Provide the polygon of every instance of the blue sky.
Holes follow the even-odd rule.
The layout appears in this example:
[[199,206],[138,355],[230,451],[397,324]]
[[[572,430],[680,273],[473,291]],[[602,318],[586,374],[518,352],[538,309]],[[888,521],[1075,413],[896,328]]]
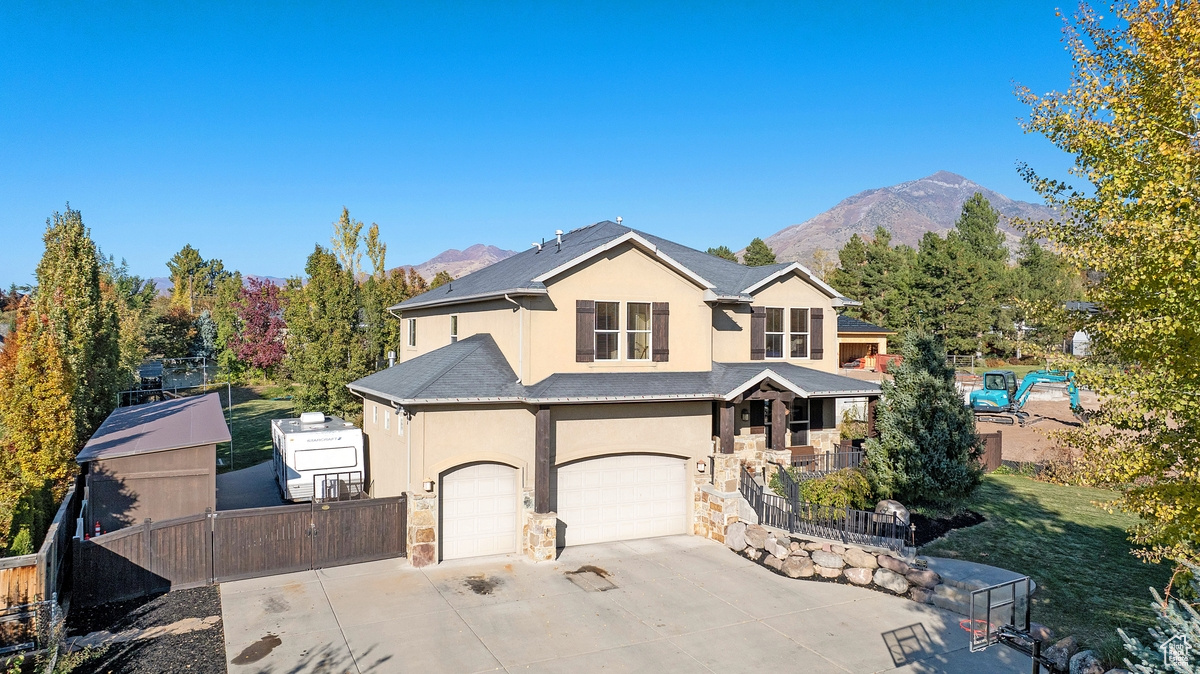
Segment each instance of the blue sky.
[[105,252],[127,258],[134,274],[164,277],[166,260],[187,242],[247,274],[298,275],[315,243],[325,244],[343,204],[360,220],[379,223],[392,266],[481,242],[519,250],[536,238],[621,215],[627,224],[697,247],[724,244],[734,247],[804,220],[857,192],[949,169],[1015,198],[1034,199],[1014,168],[1019,159],[1061,176],[1070,162],[1041,137],[1024,135],[1015,120],[1025,111],[1012,94],[1013,80],[1039,91],[1065,87],[1069,68],[1053,3],[914,2],[910,3],[540,3],[516,1],[454,4],[132,3],[2,3],[0,17],[0,284],[32,282],[46,217],[70,200]]

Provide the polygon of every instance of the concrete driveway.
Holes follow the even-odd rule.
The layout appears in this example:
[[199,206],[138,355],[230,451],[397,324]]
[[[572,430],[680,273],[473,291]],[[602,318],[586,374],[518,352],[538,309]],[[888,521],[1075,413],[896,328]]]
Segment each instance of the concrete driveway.
[[533,672],[750,672],[773,671],[852,672],[970,672],[980,674],[1029,670],[1029,660],[999,646],[971,655],[957,615],[878,592],[842,585],[786,579],[749,562],[721,545],[691,535],[568,548],[557,562],[534,565],[517,556],[457,561],[422,570],[410,568],[404,560],[392,560],[221,584],[222,612],[230,674],[257,672]]

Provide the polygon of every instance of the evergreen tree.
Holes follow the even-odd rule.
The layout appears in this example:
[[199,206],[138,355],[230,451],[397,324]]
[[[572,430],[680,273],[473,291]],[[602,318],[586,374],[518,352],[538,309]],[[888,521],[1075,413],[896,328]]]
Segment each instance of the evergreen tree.
[[998,228],[1000,213],[992,208],[989,202],[981,193],[977,192],[963,204],[960,216],[956,222],[955,228],[968,251],[978,257],[1000,266],[1007,259],[1007,251],[1004,246],[1004,235]]
[[913,301],[913,269],[915,262],[915,252],[908,246],[891,246],[891,233],[882,227],[877,227],[872,240],[866,244],[864,252],[866,260],[862,270],[863,296],[859,300],[863,302],[861,316],[864,320],[898,331],[912,327],[910,308]]
[[[1155,588],[1149,588],[1155,600],[1150,607],[1158,624],[1150,630],[1153,647],[1142,644],[1139,640],[1118,627],[1117,632],[1136,662],[1126,658],[1125,663],[1131,672],[1138,674],[1195,674],[1200,671],[1200,649],[1196,646],[1200,641],[1200,614],[1196,607],[1176,598],[1169,597],[1165,601]],[[1200,570],[1195,566],[1188,565],[1190,580],[1190,593],[1192,597],[1200,596],[1200,583],[1196,580]],[[1164,652],[1169,647],[1168,640],[1179,650],[1169,653]]]
[[285,293],[287,302],[284,314],[288,330],[286,344],[288,369],[300,387],[295,399],[299,411],[322,411],[352,419],[361,413],[361,403],[350,394],[345,385],[368,373],[366,343],[360,311],[358,289],[352,276],[340,263],[336,255],[318,245],[308,259],[305,269],[307,282],[303,283],[298,279],[290,279]]
[[922,238],[917,254],[917,269],[916,300],[919,312],[919,326],[931,330],[944,338],[946,347],[951,353],[971,354],[984,349],[984,333],[992,328],[995,296],[992,287],[982,281],[988,274],[985,262],[971,252],[956,231],[950,231],[945,238],[928,231]]
[[717,247],[711,247],[707,249],[706,253],[733,262],[738,262],[738,260],[735,253],[725,245],[722,245]]
[[765,243],[761,238],[755,237],[747,247],[743,255],[743,261],[746,266],[755,267],[776,264],[776,258],[774,253]]
[[1071,334],[1070,318],[1064,306],[1064,300],[1082,299],[1082,287],[1078,275],[1062,257],[1040,245],[1034,237],[1026,235],[1021,240],[1017,255],[1017,266],[1011,271],[1012,289],[1015,300],[1013,314],[1018,339],[1036,345],[1044,351],[1057,347]]
[[37,284],[33,313],[53,330],[60,351],[74,380],[72,386],[78,447],[85,442],[115,406],[117,394],[128,386],[129,374],[121,369],[120,317],[114,299],[101,292],[99,258],[97,249],[82,221],[81,213],[68,206],[64,213],[53,213],[44,235],[45,251],[36,271]]
[[433,289],[445,284],[453,281],[454,279],[446,270],[439,270],[429,284],[429,289]]
[[[862,302],[866,294],[863,281],[864,269],[866,262],[866,244],[856,232],[838,252],[839,263],[838,267],[830,276],[829,283],[846,297]],[[847,315],[856,318],[862,318],[863,307],[851,306],[840,310]]]
[[878,437],[869,439],[865,446],[873,484],[878,494],[899,500],[907,505],[956,505],[969,496],[979,484],[982,475],[978,462],[982,449],[976,432],[974,415],[956,389],[954,370],[945,364],[945,350],[939,339],[929,334],[910,332],[903,338],[901,352],[904,360],[892,368],[893,380],[884,382],[882,397],[877,410]]
[[225,269],[222,261],[218,259],[205,260],[195,248],[188,244],[171,258],[167,263],[173,285],[171,299],[171,305],[186,308],[189,313],[195,314],[198,306],[205,307],[210,306],[217,291],[218,284],[233,275]]
[[193,326],[195,337],[189,347],[188,356],[204,358],[210,361],[215,361],[218,351],[217,343],[218,337],[218,331],[217,326],[209,310],[204,310],[195,318]]

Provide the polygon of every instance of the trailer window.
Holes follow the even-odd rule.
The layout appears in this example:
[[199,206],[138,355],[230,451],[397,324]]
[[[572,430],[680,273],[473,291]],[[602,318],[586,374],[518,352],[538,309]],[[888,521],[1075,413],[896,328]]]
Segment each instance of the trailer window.
[[295,470],[302,471],[348,468],[357,466],[357,450],[353,447],[339,447],[335,448],[320,448],[295,451]]

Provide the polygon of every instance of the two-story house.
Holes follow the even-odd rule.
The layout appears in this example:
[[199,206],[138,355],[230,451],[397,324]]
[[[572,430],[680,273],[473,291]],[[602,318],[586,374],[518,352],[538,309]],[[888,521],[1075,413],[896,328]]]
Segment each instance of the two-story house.
[[730,454],[749,437],[774,450],[831,451],[837,440],[836,399],[879,396],[877,385],[839,375],[836,308],[849,301],[798,263],[748,267],[607,221],[558,235],[550,241],[391,307],[404,323],[397,364],[348,385],[362,399],[373,495],[409,495],[409,558],[418,566],[445,559],[533,550],[540,543],[560,546],[691,532],[694,489],[709,477],[714,454]]

